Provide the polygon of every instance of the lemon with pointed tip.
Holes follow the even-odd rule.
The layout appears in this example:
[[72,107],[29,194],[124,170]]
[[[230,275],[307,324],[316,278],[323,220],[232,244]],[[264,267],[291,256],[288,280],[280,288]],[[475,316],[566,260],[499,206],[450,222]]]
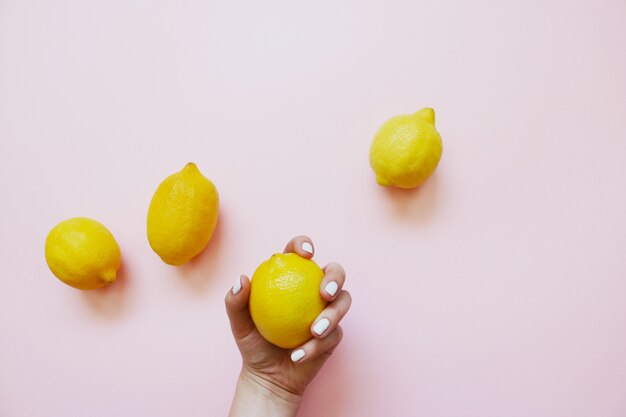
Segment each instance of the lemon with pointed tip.
[[66,220],[59,223],[49,232],[45,242],[45,255],[48,266],[54,275],[64,283],[78,289],[89,290],[102,287],[115,281],[121,262],[121,255],[119,247],[110,231],[102,224],[92,219],[79,217]]
[[188,163],[181,171],[167,177],[159,186],[154,194],[148,211],[147,222],[147,234],[150,245],[154,251],[167,264],[178,266],[186,263],[204,250],[212,236],[218,219],[219,198],[215,185],[201,173],[195,163]]
[[371,145],[369,158],[371,166],[376,175],[376,181],[383,186],[393,186],[401,188],[411,188],[419,186],[427,180],[437,167],[441,157],[443,148],[441,137],[435,126],[435,114],[433,108],[424,108],[414,114],[396,116],[386,121],[376,134]]
[[328,303],[320,296],[320,286],[325,273],[314,261],[301,257],[293,252],[287,254],[276,254],[264,262],[257,268],[252,277],[249,304],[250,313],[257,328],[263,337],[270,342],[282,348],[294,348],[304,343],[312,337],[310,327],[315,319],[322,311]]

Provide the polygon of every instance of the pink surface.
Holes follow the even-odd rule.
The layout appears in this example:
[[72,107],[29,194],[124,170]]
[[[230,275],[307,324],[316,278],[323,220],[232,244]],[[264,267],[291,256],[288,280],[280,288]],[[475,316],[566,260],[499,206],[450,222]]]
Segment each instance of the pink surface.
[[[223,296],[239,273],[248,273],[295,234],[308,233],[315,241],[317,262],[339,261],[345,266],[355,303],[345,322],[346,339],[308,391],[301,416],[620,417],[626,415],[626,10],[624,1],[436,2],[174,2],[0,1],[0,231],[0,415],[4,417],[129,416],[219,416],[226,415],[240,363],[223,308]],[[192,160],[219,188],[222,205],[218,230],[206,253],[189,265],[178,269],[164,265],[150,249],[144,232],[148,203],[159,181]],[[390,116],[417,111],[422,105],[435,107],[445,153],[435,176],[418,192],[391,191],[376,185],[368,164],[368,147],[375,130]],[[43,251],[45,235],[59,220],[79,215],[96,218],[110,228],[122,248],[124,264],[121,281],[103,292],[78,292],[58,282],[46,268]]]

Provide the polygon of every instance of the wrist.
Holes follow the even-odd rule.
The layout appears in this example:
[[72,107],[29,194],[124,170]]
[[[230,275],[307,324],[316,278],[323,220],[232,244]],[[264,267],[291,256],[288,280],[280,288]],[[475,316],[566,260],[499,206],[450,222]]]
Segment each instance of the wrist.
[[230,416],[233,417],[243,416],[250,417],[294,417],[296,414],[302,400],[302,396],[288,391],[250,371],[244,366],[237,382],[237,386],[231,409]]

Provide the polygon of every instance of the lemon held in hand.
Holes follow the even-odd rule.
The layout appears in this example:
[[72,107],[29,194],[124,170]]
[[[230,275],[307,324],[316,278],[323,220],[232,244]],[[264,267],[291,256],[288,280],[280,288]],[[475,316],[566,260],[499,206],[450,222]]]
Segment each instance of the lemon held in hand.
[[158,187],[152,199],[147,216],[147,234],[150,245],[165,263],[172,265],[182,265],[201,252],[207,245],[217,224],[219,200],[217,190],[212,182],[202,175],[194,163],[188,163],[181,171],[166,178]]
[[286,254],[276,254],[259,266],[252,277],[249,307],[252,318],[257,328],[263,337],[270,342],[282,348],[293,348],[302,344],[311,338],[310,327],[313,322],[325,307],[327,303],[320,295],[320,285],[324,276],[324,271],[313,261],[292,253]]
[[442,152],[442,142],[441,137],[435,127],[435,114],[432,108],[424,108],[414,114],[397,116],[386,121],[376,134],[370,148],[370,164],[376,175],[376,181],[383,186],[395,186],[401,188],[412,188],[420,185],[429,178],[436,168],[440,160]]
[[45,244],[45,254],[47,263],[53,274],[63,282],[78,289],[89,290],[102,287],[115,281],[117,273],[121,263],[120,249],[113,236],[105,226],[94,220],[86,218],[73,218],[62,222],[55,226],[48,234]]

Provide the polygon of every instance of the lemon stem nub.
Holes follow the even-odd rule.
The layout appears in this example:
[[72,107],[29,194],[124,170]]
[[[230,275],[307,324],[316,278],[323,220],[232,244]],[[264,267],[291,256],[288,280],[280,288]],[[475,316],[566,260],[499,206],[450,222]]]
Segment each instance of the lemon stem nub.
[[384,178],[379,175],[377,175],[376,178],[377,183],[382,186],[387,186],[391,185],[389,181],[388,180]]
[[111,269],[107,271],[106,271],[101,274],[101,279],[105,282],[109,284],[115,281],[116,279],[116,271],[115,269]]
[[415,115],[421,119],[430,123],[433,125],[435,124],[435,114],[434,109],[433,109],[429,107],[426,107],[422,109],[415,113]]
[[186,164],[183,170],[184,171],[198,171],[198,169],[195,163],[194,162],[190,162]]

